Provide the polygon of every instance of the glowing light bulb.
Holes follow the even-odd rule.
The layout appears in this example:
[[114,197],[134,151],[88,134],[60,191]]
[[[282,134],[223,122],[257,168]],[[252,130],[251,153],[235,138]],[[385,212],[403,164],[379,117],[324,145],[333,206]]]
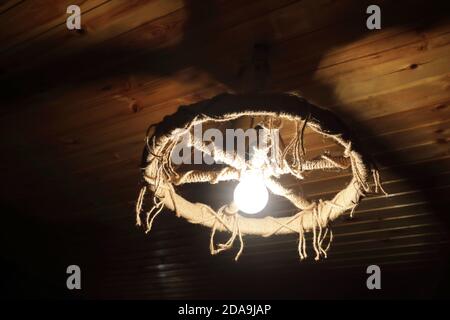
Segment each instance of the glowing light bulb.
[[234,191],[234,202],[239,209],[245,213],[250,214],[255,214],[259,212],[264,209],[267,204],[268,200],[268,191],[265,184],[264,179],[260,172],[256,171],[246,171],[241,177],[240,181],[236,187]]

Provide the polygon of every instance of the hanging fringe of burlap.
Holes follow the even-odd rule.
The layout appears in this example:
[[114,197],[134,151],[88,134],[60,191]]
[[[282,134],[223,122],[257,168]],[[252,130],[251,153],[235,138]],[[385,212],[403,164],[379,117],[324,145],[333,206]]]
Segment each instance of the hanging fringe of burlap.
[[[248,111],[241,111],[227,112],[225,108],[213,115],[203,113],[206,104],[199,104],[201,111],[189,121],[184,122],[177,118],[170,119],[171,130],[167,129],[168,120],[162,130],[157,126],[152,136],[147,138],[144,162],[144,175],[145,184],[140,191],[136,205],[136,225],[142,225],[141,217],[145,196],[149,191],[153,196],[151,208],[146,213],[146,232],[150,231],[156,217],[166,208],[191,222],[211,228],[210,249],[212,255],[232,248],[235,240],[239,238],[240,246],[234,260],[237,260],[242,253],[244,244],[243,236],[252,234],[267,237],[278,234],[297,233],[299,237],[298,248],[300,259],[307,258],[306,235],[308,231],[312,233],[312,246],[316,260],[327,256],[327,252],[333,240],[333,235],[329,223],[348,211],[352,216],[356,207],[364,196],[373,190],[369,184],[369,176],[373,178],[374,192],[386,193],[381,185],[379,172],[364,161],[362,155],[354,149],[344,127],[334,121],[334,116],[327,111],[309,104],[299,97],[294,97],[299,101],[287,101],[298,105],[289,112],[274,112],[267,108],[247,108]],[[291,217],[267,217],[258,219],[241,216],[233,205],[222,206],[217,212],[207,205],[199,203],[191,203],[177,194],[173,186],[188,183],[209,182],[213,184],[222,181],[239,180],[241,173],[248,168],[249,163],[235,155],[207,145],[193,136],[189,130],[195,125],[210,121],[221,122],[233,120],[243,116],[263,116],[267,119],[290,120],[297,123],[296,135],[282,152],[267,140],[267,153],[276,153],[275,161],[265,163],[266,184],[271,193],[287,197],[300,211]],[[293,189],[284,186],[277,180],[281,174],[291,174],[300,179],[304,171],[351,168],[353,177],[349,184],[331,200],[311,202]],[[193,170],[178,174],[172,165],[171,158],[173,150],[184,134],[189,134],[191,146],[229,166],[217,171],[203,171]],[[324,155],[314,160],[305,160],[305,151],[303,141],[304,133],[307,126],[314,131],[332,139],[344,147],[343,156],[336,157]],[[215,244],[214,238],[217,230],[231,233],[229,240],[221,244]],[[269,140],[275,126],[272,120],[263,122],[263,127]],[[296,109],[307,103],[306,113],[300,114]],[[183,124],[177,127],[176,123]]]

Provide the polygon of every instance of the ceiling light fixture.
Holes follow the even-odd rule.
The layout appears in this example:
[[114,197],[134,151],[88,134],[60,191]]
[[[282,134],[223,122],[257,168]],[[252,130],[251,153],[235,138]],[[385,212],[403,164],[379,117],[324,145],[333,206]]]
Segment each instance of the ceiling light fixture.
[[[299,237],[298,251],[301,259],[307,256],[305,233],[312,232],[312,245],[316,260],[327,255],[327,251],[332,241],[331,222],[347,212],[351,213],[368,192],[385,192],[381,187],[378,171],[362,154],[357,142],[340,120],[330,111],[313,105],[297,95],[291,94],[249,94],[241,95],[223,94],[187,107],[181,107],[175,114],[165,117],[163,121],[149,128],[143,158],[143,185],[136,204],[136,224],[143,225],[141,215],[146,194],[152,194],[150,208],[145,215],[146,232],[150,232],[154,220],[164,208],[174,211],[177,216],[186,218],[190,222],[211,228],[210,252],[214,254],[231,248],[237,238],[240,243],[240,248],[235,257],[237,261],[243,250],[243,236],[248,235],[270,236],[280,234],[298,233]],[[211,126],[237,121],[243,117],[256,118],[260,120],[258,124],[263,133],[264,147],[255,147],[249,160],[230,150],[223,150],[210,141],[203,141],[192,133],[194,126],[204,124]],[[284,175],[291,175],[298,179],[303,179],[306,172],[314,170],[329,170],[351,170],[352,176],[350,183],[330,200],[310,200],[297,190],[284,185],[280,179]],[[182,184],[204,182],[215,183],[229,180],[239,181],[234,191],[234,201],[215,210],[206,204],[191,202],[179,195],[175,187]],[[220,169],[202,166],[198,169],[179,172],[173,162],[174,151],[186,135],[189,146],[224,164]],[[303,144],[305,128],[331,139],[343,148],[342,155],[323,154],[313,159],[307,159]],[[291,217],[257,217],[257,213],[264,209],[269,199],[268,189],[273,194],[285,197],[298,209]],[[294,121],[297,127],[294,139],[282,148],[273,137],[273,132],[279,129],[283,121]],[[216,245],[214,239],[217,230],[231,233],[230,239],[225,243]],[[374,184],[369,185],[372,176]]]

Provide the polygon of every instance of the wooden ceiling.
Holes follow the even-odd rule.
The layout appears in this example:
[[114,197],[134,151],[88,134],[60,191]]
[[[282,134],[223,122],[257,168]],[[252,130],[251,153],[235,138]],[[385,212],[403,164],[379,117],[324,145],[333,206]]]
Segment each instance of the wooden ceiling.
[[[205,1],[183,0],[59,0],[8,0],[0,3],[0,107],[2,236],[2,264],[10,276],[3,283],[12,295],[34,297],[136,298],[265,298],[428,297],[448,294],[448,252],[450,164],[449,157],[450,81],[450,21],[446,1],[376,1],[382,11],[382,30],[367,30],[365,9],[375,1],[326,0],[226,0]],[[353,219],[345,218],[332,225],[336,237],[326,261],[299,261],[295,236],[279,236],[266,239],[248,237],[240,262],[233,262],[233,251],[211,257],[208,250],[209,230],[192,225],[166,212],[158,218],[150,235],[134,226],[134,207],[139,187],[139,168],[144,135],[149,125],[176,111],[179,105],[194,103],[224,92],[251,91],[255,81],[255,43],[269,47],[269,71],[266,91],[295,91],[316,104],[332,109],[354,128],[378,163],[388,198],[377,194],[362,201]],[[301,186],[310,197],[328,196],[344,186],[348,173],[337,173],[324,178],[308,179]],[[365,287],[365,267],[376,263],[386,270],[382,293],[369,292]],[[65,267],[78,263],[83,271],[83,289],[80,294],[65,291]],[[69,31],[66,27],[66,7],[77,3],[82,9],[82,31]],[[193,191],[193,196],[212,190],[199,188]],[[30,279],[36,284],[32,289],[27,284]]]

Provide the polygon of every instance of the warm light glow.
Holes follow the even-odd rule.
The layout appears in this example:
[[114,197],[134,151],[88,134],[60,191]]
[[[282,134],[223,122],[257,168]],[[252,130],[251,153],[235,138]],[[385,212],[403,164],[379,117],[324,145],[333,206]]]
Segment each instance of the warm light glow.
[[236,187],[234,191],[234,201],[236,205],[239,209],[245,213],[250,214],[255,214],[259,212],[264,209],[268,201],[268,191],[265,184],[264,179],[262,175],[259,171],[246,171],[242,176],[239,183]]

